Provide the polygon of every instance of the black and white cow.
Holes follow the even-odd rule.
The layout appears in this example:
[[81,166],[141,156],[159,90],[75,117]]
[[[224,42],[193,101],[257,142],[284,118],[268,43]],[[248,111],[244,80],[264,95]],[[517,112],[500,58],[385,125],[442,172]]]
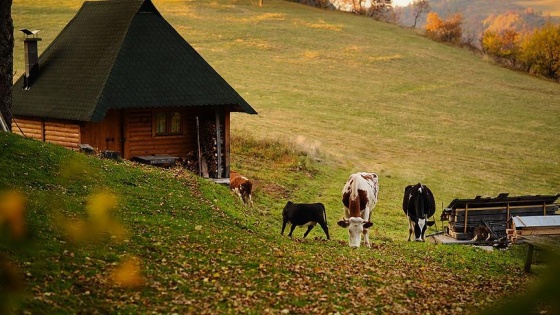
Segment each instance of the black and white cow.
[[283,222],[281,235],[283,235],[287,223],[290,222],[292,225],[289,234],[290,238],[296,226],[308,226],[307,230],[304,234],[304,238],[306,237],[316,224],[319,224],[322,228],[326,235],[327,239],[330,239],[327,223],[325,206],[321,203],[310,203],[312,204],[295,203],[288,201],[283,210]]
[[408,241],[411,241],[411,236],[414,231],[415,241],[424,241],[425,232],[428,226],[432,226],[436,221],[428,221],[428,218],[432,217],[436,211],[435,200],[431,190],[426,186],[419,183],[415,185],[410,185],[405,188],[403,200],[403,210],[409,220],[409,236]]
[[349,237],[349,247],[359,247],[361,243],[361,235],[364,234],[364,246],[370,247],[368,230],[373,224],[370,220],[371,214],[377,202],[379,187],[377,174],[361,172],[350,175],[342,191],[342,202],[345,208],[343,219],[337,222],[339,226],[348,229]]

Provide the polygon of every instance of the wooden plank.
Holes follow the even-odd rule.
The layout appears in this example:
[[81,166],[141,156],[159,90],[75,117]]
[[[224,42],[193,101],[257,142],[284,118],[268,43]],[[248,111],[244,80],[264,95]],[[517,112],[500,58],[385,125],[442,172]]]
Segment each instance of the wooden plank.
[[534,249],[534,245],[530,244],[528,244],[528,250],[524,266],[524,271],[526,272],[530,272],[532,262],[533,258]]
[[73,142],[75,141],[79,142],[80,136],[78,133],[68,133],[56,132],[48,131],[44,133],[47,140],[54,140],[52,139],[61,140],[67,139],[72,141]]
[[[506,228],[506,223],[504,222],[505,223],[497,222],[499,223],[494,222],[490,222],[494,229],[501,229],[505,230]],[[457,224],[449,227],[456,231],[463,230],[464,232],[464,224]],[[468,225],[467,224],[467,229],[473,230],[476,226],[483,224],[482,222],[478,224]]]
[[75,134],[79,134],[80,130],[78,126],[77,126],[74,128],[68,127],[70,128],[64,128],[48,126],[45,126],[45,133],[57,133],[61,135],[68,135]]
[[129,128],[130,114],[130,110],[128,109],[123,109],[122,114],[122,136],[124,140],[123,147],[123,158],[126,159],[130,159],[131,157],[130,153],[129,138],[129,134],[130,130]]
[[75,143],[76,145],[80,144],[79,137],[72,137],[56,136],[52,136],[47,134],[45,140],[45,141],[49,142],[66,143]]
[[[473,216],[470,212],[468,218],[467,223],[478,223],[482,220],[501,221],[507,222],[508,218],[506,213],[499,214],[495,214],[481,215]],[[449,219],[449,222],[464,223],[464,217],[453,217]],[[532,212],[523,212],[521,213],[516,213],[515,216],[521,216],[519,217],[528,216],[533,216],[536,214]],[[554,215],[554,212],[548,212],[547,215]]]
[[[465,221],[468,222],[468,204],[466,204],[465,211]],[[465,224],[463,233],[466,233],[467,231],[467,224],[466,226]]]
[[525,236],[538,235],[559,235],[560,233],[560,227],[542,227],[540,228],[529,228],[517,229],[517,235]]
[[137,156],[133,157],[133,160],[144,164],[153,165],[173,165],[178,159],[178,157],[163,155],[155,155],[151,156]]
[[[37,130],[38,129],[30,129],[22,128],[19,130],[20,128],[13,128],[12,132],[16,134],[28,137],[39,140],[43,141],[43,134],[41,129]],[[23,131],[23,135],[22,133]]]
[[225,114],[224,125],[224,135],[225,143],[224,141],[225,159],[225,176],[228,180],[229,182],[230,170],[230,112],[226,110]]
[[[525,206],[521,206],[499,207],[495,207],[473,208],[468,208],[469,213],[470,212],[485,211],[504,210],[507,214],[508,207],[513,214],[513,210],[518,209],[532,209],[542,211],[544,206],[540,205],[523,205]],[[453,212],[457,213],[464,212],[468,209],[464,208],[453,209],[452,214]],[[548,204],[547,203],[546,208],[558,208],[558,205],[554,204]]]
[[152,135],[151,130],[145,130],[133,129],[129,131],[128,135],[129,139],[131,137],[135,139],[140,139],[142,138],[151,140],[153,138]]
[[79,129],[79,127],[76,123],[70,122],[54,121],[50,121],[46,120],[45,123],[45,127],[49,127],[53,129],[62,129],[60,130],[67,129]]
[[20,125],[20,128],[13,128],[13,132],[21,135],[21,131],[22,132],[26,135],[29,133],[32,133],[42,135],[42,129],[40,128],[35,128],[21,127]]
[[18,122],[18,127],[21,129],[27,129],[42,130],[42,125],[39,121],[37,124],[33,123],[23,122]]

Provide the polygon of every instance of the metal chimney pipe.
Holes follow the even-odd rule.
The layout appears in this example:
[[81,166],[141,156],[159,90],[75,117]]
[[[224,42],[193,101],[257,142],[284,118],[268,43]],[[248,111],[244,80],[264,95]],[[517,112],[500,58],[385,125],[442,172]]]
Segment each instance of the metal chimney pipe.
[[26,37],[24,40],[25,65],[24,89],[29,89],[36,78],[38,74],[39,70],[38,55],[38,42],[42,38],[30,37]]

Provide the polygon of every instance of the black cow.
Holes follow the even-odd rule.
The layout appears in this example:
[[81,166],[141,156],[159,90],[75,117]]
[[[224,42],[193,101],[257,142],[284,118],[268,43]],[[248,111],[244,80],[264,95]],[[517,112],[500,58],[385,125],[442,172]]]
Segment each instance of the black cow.
[[327,239],[330,239],[327,225],[325,206],[321,203],[303,204],[298,204],[288,201],[283,210],[283,222],[281,235],[283,235],[287,223],[290,222],[292,225],[289,234],[290,238],[296,226],[303,226],[308,225],[307,231],[305,232],[304,237],[305,238],[317,223],[321,226],[327,237]]
[[409,220],[409,236],[408,241],[410,241],[412,232],[414,231],[416,241],[424,241],[424,236],[427,226],[432,226],[436,221],[428,221],[428,218],[432,217],[436,211],[435,200],[431,190],[426,186],[419,183],[415,185],[410,185],[405,188],[403,203],[403,209]]

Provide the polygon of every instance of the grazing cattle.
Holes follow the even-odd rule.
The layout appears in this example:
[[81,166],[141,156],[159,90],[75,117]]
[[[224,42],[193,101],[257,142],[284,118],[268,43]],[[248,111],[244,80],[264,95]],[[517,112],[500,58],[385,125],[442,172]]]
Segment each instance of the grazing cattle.
[[283,235],[287,223],[290,222],[291,226],[289,234],[290,238],[296,226],[303,226],[308,225],[307,231],[304,234],[304,239],[317,223],[321,226],[326,235],[327,239],[330,239],[327,224],[325,207],[322,203],[302,204],[298,204],[288,201],[283,210],[283,222],[281,234]]
[[379,187],[377,174],[373,173],[362,173],[351,174],[342,191],[342,201],[345,207],[344,219],[337,222],[340,227],[348,228],[349,236],[349,245],[352,247],[359,247],[361,242],[361,234],[364,234],[364,244],[368,247],[370,246],[368,230],[373,224],[370,220],[371,214],[373,209],[377,203]]
[[252,195],[252,182],[247,178],[231,170],[230,175],[230,189],[233,191],[241,198],[242,202],[252,207],[253,206]]
[[432,226],[436,221],[428,221],[428,218],[432,217],[436,211],[435,200],[431,190],[426,186],[419,183],[415,185],[410,185],[405,188],[402,207],[409,220],[409,236],[408,241],[411,241],[411,236],[414,231],[416,241],[424,241],[425,232],[428,226]]

